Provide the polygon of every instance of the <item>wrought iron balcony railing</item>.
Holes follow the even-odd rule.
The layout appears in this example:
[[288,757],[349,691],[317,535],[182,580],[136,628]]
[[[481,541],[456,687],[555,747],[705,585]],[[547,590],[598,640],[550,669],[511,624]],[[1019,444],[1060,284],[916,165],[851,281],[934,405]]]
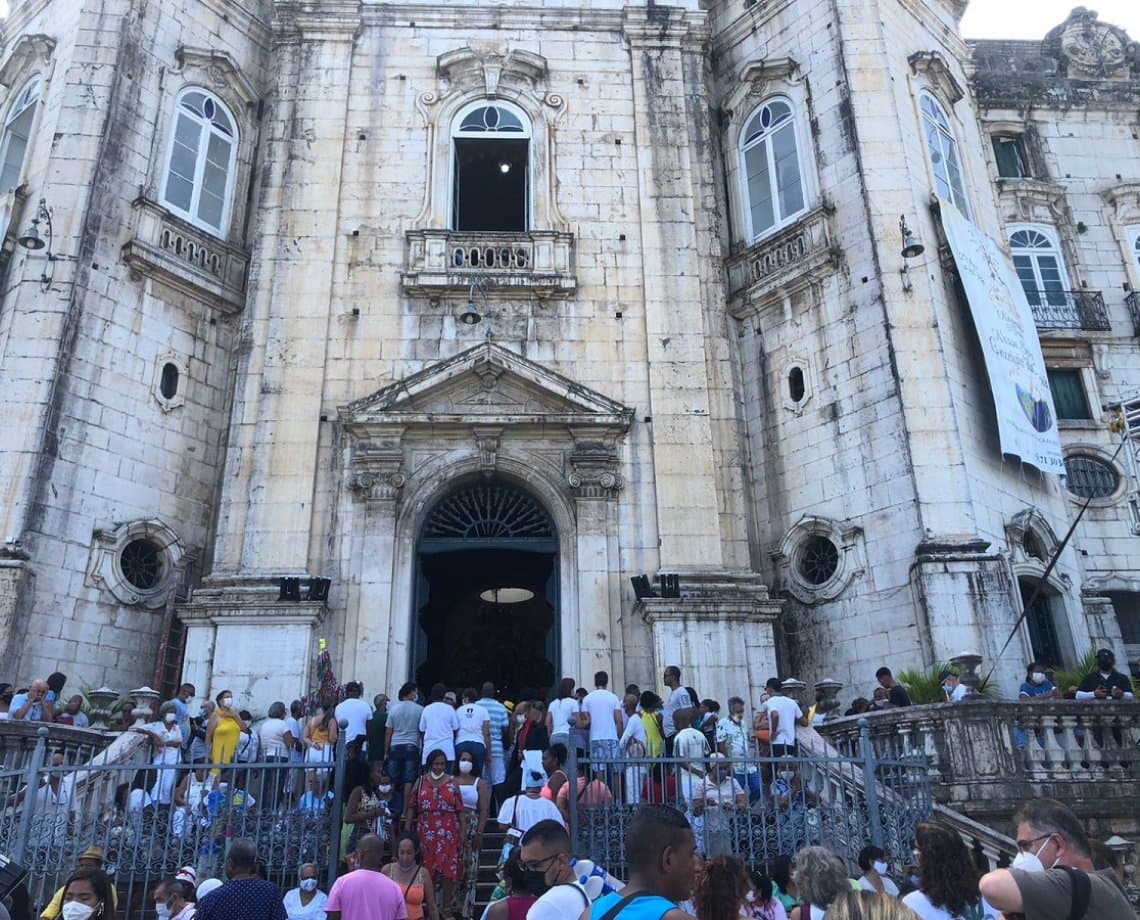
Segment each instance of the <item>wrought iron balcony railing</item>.
[[1140,338],[1140,291],[1134,291],[1125,298],[1125,302],[1129,310],[1133,325],[1133,335]]
[[1110,331],[1111,327],[1102,292],[1081,289],[1069,291],[1061,290],[1027,290],[1026,294],[1038,331],[1065,330]]

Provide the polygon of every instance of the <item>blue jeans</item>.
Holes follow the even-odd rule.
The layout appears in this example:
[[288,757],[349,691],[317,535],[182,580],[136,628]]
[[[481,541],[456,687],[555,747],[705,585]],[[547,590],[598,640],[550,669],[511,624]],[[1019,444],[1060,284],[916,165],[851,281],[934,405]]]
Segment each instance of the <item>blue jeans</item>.
[[482,772],[486,764],[486,746],[480,742],[465,741],[456,744],[455,748],[456,752],[456,764],[464,752],[470,753],[474,759],[473,772],[474,777],[481,777]]
[[388,766],[389,774],[396,787],[414,782],[420,774],[420,752],[418,746],[409,744],[392,745]]
[[749,773],[742,771],[738,772],[734,771],[734,778],[741,787],[747,790],[749,798],[748,799],[750,805],[754,804],[760,799],[762,794],[760,776],[758,771]]

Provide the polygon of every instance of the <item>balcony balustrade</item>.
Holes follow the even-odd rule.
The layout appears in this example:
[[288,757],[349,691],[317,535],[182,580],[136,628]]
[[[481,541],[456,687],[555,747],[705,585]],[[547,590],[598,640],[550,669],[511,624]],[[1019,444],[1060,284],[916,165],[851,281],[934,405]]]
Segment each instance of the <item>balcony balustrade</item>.
[[510,233],[439,230],[414,230],[407,234],[407,268],[403,275],[403,287],[411,294],[437,294],[442,292],[463,290],[476,281],[485,283],[487,290],[522,289],[544,296],[567,296],[577,288],[573,267],[574,234],[551,231],[538,231]]
[[231,245],[178,218],[153,202],[140,198],[134,202],[138,217],[136,236],[122,247],[123,260],[139,275],[149,275],[195,298],[215,305],[227,312],[239,312],[244,306],[245,280],[250,255],[245,250]]
[[828,220],[828,208],[821,206],[809,212],[790,226],[762,240],[727,260],[726,265],[730,298],[759,287],[770,288],[782,287],[799,276],[810,278],[822,268],[836,265],[838,261],[838,252],[832,243]]
[[[1126,836],[1140,831],[1140,818],[1134,805],[1140,795],[1140,705],[1134,702],[1053,700],[1016,702],[979,699],[960,703],[916,706],[868,714],[871,742],[878,757],[894,757],[922,750],[929,762],[933,795],[940,802],[968,816],[989,823],[1006,821],[1020,803],[1037,796],[1048,796],[1070,803],[1080,815],[1113,816],[1114,830]],[[832,721],[819,727],[820,733],[843,754],[859,750],[859,716]]]
[[1071,330],[1098,331],[1111,331],[1111,326],[1102,292],[1081,289],[1069,291],[1059,290],[1027,290],[1026,295],[1038,331]]

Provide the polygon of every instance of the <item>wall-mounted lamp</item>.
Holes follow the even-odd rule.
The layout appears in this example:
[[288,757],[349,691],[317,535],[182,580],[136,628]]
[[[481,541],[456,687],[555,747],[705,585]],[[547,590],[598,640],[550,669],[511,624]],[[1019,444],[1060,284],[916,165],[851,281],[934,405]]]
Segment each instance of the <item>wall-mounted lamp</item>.
[[486,279],[477,279],[470,284],[469,295],[465,310],[459,315],[459,320],[462,324],[470,326],[478,325],[483,318],[476,306],[476,293],[480,295],[485,313],[488,309],[486,289]]
[[909,260],[916,258],[924,253],[925,247],[911,231],[906,223],[905,215],[900,215],[899,226],[903,246],[901,253],[904,263],[900,269],[903,291],[909,294],[913,289],[913,285],[909,276]]
[[[45,199],[41,198],[39,202],[38,209],[29,226],[16,241],[20,246],[31,251],[38,251],[46,248],[45,261],[45,266],[41,274],[41,288],[45,291],[50,290],[54,269],[55,256],[52,250],[54,239],[52,216],[51,209],[47,207]],[[46,240],[40,235],[39,228],[41,221],[45,224]]]

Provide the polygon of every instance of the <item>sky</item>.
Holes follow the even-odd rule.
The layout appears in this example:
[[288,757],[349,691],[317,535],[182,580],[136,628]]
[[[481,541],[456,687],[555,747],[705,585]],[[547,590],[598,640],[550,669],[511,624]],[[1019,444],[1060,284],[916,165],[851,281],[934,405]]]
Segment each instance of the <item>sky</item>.
[[961,33],[968,38],[1021,39],[1042,39],[1048,31],[1068,18],[1069,13],[1075,6],[1084,5],[1098,13],[1100,20],[1124,28],[1132,40],[1140,40],[1140,2],[1135,0],[1072,0],[971,0],[961,24]]

